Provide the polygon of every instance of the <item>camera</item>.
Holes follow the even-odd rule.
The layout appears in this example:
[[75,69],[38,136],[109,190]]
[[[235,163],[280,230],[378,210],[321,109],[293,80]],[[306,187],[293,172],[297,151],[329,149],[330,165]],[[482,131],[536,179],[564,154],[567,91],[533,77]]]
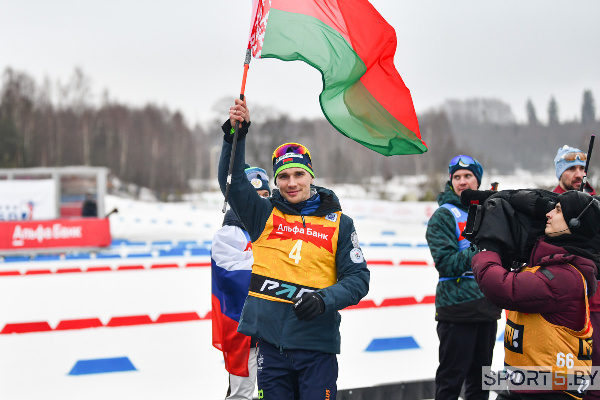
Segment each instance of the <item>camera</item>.
[[529,189],[494,191],[480,191],[467,189],[461,193],[461,203],[469,208],[466,226],[462,233],[465,238],[478,247],[483,243],[494,243],[501,246],[500,253],[503,266],[507,269],[513,269],[529,261],[532,249],[538,238],[544,234],[547,219],[546,214],[554,208],[559,194],[541,189]]

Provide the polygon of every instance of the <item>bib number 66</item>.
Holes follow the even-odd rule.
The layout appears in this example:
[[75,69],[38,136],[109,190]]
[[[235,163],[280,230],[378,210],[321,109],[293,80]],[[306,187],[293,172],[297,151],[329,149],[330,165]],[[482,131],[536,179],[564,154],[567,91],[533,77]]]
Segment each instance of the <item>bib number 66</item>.
[[556,365],[559,367],[565,367],[568,369],[572,369],[574,366],[574,361],[573,357],[574,357],[572,353],[565,354],[561,352],[560,351],[557,355]]

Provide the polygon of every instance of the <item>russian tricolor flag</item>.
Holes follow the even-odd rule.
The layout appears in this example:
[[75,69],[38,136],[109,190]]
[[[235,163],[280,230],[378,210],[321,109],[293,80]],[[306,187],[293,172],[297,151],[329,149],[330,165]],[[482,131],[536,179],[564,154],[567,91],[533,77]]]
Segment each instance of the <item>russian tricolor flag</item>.
[[253,261],[251,241],[249,235],[239,227],[231,226],[224,226],[214,235],[211,252],[212,288],[212,324],[213,346],[223,352],[226,370],[233,375],[242,376],[248,376],[248,362],[251,338],[247,336],[237,332],[241,312],[247,295],[250,282]]

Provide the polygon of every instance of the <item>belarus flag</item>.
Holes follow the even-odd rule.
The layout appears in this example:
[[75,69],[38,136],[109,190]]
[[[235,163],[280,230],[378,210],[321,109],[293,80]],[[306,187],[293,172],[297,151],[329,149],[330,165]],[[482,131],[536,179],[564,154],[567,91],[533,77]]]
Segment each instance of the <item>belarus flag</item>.
[[242,376],[248,376],[248,362],[251,338],[247,336],[237,332],[240,315],[247,295],[250,282],[253,260],[251,242],[248,234],[239,227],[231,226],[223,226],[215,235],[213,239],[211,253],[212,287],[212,324],[213,346],[223,352],[226,370],[233,375]]
[[323,89],[319,98],[324,115],[337,130],[346,136],[383,155],[419,154],[428,150],[421,138],[417,119],[410,92],[395,67],[394,62],[397,40],[395,31],[367,0],[253,0],[253,23],[251,27],[249,45],[255,58],[274,58],[286,61],[301,60],[318,69],[322,73]]

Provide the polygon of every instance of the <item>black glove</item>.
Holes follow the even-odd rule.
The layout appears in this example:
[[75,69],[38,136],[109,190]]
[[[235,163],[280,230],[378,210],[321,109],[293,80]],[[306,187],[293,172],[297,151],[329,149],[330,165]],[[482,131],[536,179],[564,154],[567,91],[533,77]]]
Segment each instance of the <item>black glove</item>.
[[509,200],[510,205],[517,211],[525,214],[526,215],[543,221],[545,226],[546,219],[545,215],[555,207],[555,200],[547,195],[545,195],[543,191],[525,190],[520,190],[511,196]]
[[294,305],[294,311],[296,315],[299,320],[304,320],[309,321],[313,319],[320,314],[324,313],[325,309],[325,305],[321,295],[317,292],[311,292],[303,295]]
[[[229,143],[233,143],[233,128],[229,119],[222,125],[222,129],[224,133],[224,140]],[[238,142],[242,140],[246,137],[249,128],[251,124],[251,122],[242,121],[242,125],[238,127]]]
[[503,253],[503,244],[500,242],[492,240],[488,240],[484,239],[478,243],[478,246],[480,250],[491,251],[501,254]]

